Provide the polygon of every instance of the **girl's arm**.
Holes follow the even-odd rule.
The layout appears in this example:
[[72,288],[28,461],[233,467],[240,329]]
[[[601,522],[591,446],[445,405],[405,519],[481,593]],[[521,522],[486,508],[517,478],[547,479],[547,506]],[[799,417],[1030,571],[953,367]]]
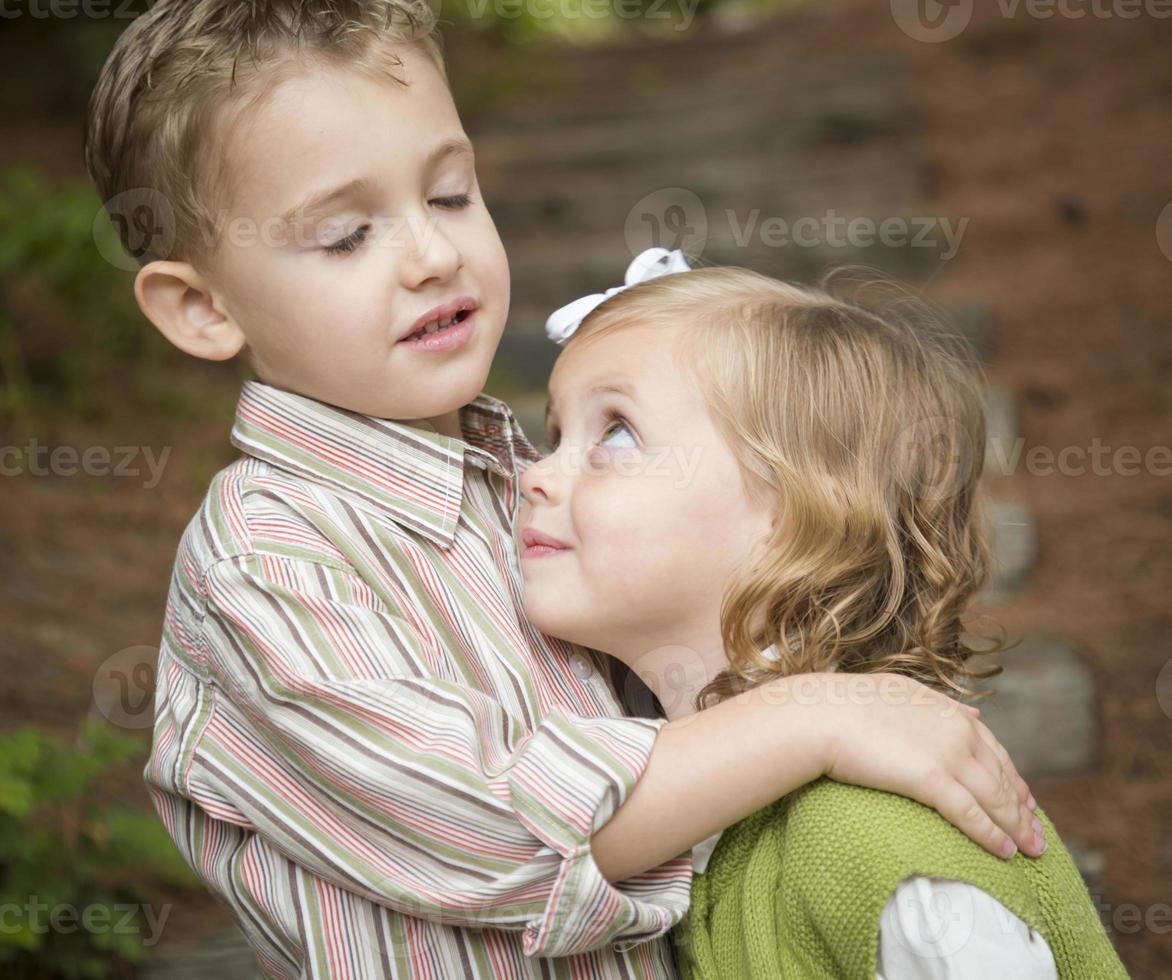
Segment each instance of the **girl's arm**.
[[618,882],[657,866],[780,797],[821,776],[905,795],[933,808],[988,851],[1008,858],[1018,848],[1030,855],[1040,854],[1045,845],[1034,825],[1033,798],[1003,747],[978,719],[978,711],[901,675],[822,673],[779,678],[698,713],[667,723],[660,729],[645,770],[627,799],[592,837],[591,848],[598,867],[609,882]]

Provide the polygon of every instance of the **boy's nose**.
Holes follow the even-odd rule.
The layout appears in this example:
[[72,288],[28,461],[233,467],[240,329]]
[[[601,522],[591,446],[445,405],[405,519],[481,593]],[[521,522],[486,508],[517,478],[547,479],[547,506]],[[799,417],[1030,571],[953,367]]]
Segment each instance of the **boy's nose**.
[[432,220],[411,231],[402,257],[401,270],[404,285],[409,288],[416,288],[431,280],[444,281],[450,280],[462,266],[461,252]]

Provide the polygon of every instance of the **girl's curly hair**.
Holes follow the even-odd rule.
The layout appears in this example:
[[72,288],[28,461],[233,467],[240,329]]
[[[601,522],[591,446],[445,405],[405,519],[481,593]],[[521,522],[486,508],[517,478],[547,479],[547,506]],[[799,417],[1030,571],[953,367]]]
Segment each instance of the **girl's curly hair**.
[[[1000,652],[999,639],[966,636],[961,616],[990,575],[990,557],[981,511],[980,479],[986,438],[980,373],[969,344],[943,330],[930,307],[890,282],[871,275],[852,281],[848,269],[832,273],[815,288],[797,287],[745,269],[722,266],[669,275],[626,289],[593,310],[570,343],[580,343],[631,323],[655,323],[680,332],[674,351],[700,382],[714,419],[740,463],[747,492],[777,508],[774,530],[747,559],[722,600],[721,628],[729,665],[698,694],[696,707],[707,707],[777,676],[816,671],[898,672],[955,695],[979,696],[963,682],[995,676],[1001,668],[979,669],[971,658]],[[781,656],[774,661],[761,653],[772,644]]]

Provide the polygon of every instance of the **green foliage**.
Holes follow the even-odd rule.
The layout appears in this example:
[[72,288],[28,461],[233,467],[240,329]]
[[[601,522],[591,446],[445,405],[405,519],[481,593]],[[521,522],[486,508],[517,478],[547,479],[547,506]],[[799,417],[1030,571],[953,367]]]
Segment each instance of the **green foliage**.
[[704,18],[718,10],[739,10],[745,15],[758,16],[797,5],[804,0],[452,0],[443,3],[436,1],[442,22],[461,30],[493,35],[513,45],[524,45],[554,37],[580,44],[606,42],[624,30],[662,39],[677,39],[689,30],[695,20]]
[[0,170],[0,370],[3,380],[3,410],[18,416],[33,409],[34,392],[73,412],[88,413],[101,381],[122,375],[144,352],[151,331],[134,304],[131,274],[109,263],[98,250],[95,238],[108,224],[96,195],[83,185],[49,186],[30,168]]
[[190,886],[195,880],[155,815],[140,809],[96,803],[93,789],[114,769],[139,755],[141,743],[93,722],[72,745],[29,728],[0,735],[0,975],[15,980],[26,977],[78,980],[130,976],[132,965],[143,957],[144,941],[153,938],[166,912],[150,907],[142,883],[148,881]]

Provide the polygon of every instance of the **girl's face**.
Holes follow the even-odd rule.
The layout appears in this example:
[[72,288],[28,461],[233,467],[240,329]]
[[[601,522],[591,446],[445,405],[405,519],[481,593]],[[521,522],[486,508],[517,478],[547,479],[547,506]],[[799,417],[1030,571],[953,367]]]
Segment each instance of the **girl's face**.
[[[621,328],[604,335],[578,338],[559,358],[551,374],[547,437],[554,451],[522,474],[523,498],[516,529],[528,617],[543,632],[612,654],[634,668],[649,655],[662,665],[665,649],[676,648],[671,660],[692,672],[703,662],[718,668],[724,664],[718,617],[726,584],[770,526],[770,515],[747,496],[738,464],[716,428],[693,374],[675,359],[672,329],[652,325]],[[561,543],[554,549],[531,545],[535,532]]]

